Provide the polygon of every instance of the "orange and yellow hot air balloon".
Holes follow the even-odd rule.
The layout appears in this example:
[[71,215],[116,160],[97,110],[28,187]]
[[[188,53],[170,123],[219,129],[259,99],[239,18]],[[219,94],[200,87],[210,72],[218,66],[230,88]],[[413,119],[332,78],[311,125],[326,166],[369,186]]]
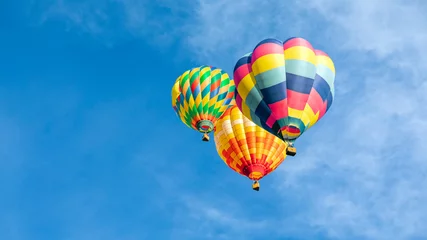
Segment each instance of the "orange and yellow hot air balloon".
[[286,153],[287,143],[260,127],[244,116],[237,106],[233,106],[226,110],[216,124],[214,131],[214,139],[217,151],[222,160],[232,169],[238,173],[245,176],[254,181],[253,186],[254,190],[259,191],[259,180],[273,171],[283,162],[286,157]]

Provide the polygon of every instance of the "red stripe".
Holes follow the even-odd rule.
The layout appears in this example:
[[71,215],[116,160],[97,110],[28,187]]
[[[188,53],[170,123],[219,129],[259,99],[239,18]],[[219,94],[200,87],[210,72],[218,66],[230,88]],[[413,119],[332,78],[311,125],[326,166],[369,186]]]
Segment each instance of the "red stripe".
[[244,77],[251,73],[251,65],[249,64],[245,64],[243,65],[242,65],[234,71],[233,75],[235,84],[236,88],[237,87]]
[[285,127],[281,128],[281,131],[286,131],[293,134],[297,134],[300,133],[300,130],[297,128],[293,126],[283,126]]
[[226,97],[226,99],[230,99],[234,97],[234,91],[230,92],[229,92]]
[[272,113],[267,120],[266,122],[267,126],[269,126],[271,129],[274,123],[275,123],[276,119]]
[[199,82],[200,78],[198,76],[197,78],[191,85],[191,89],[193,93],[198,86],[200,81]]
[[323,117],[326,112],[327,104],[327,99],[322,105],[320,111],[319,118],[318,118],[319,120]]
[[[275,119],[280,119],[284,118],[288,116],[288,99],[290,98],[286,98],[282,100],[271,104],[268,104],[271,110],[272,114],[273,116],[274,114]],[[270,127],[272,127],[271,125]],[[273,123],[274,125],[274,122]]]
[[211,85],[210,90],[212,91],[220,87],[220,85],[221,81],[219,80],[217,80],[217,81],[213,83],[211,81]]
[[314,113],[315,114],[321,110],[323,103],[323,101],[319,93],[313,88],[311,91],[310,96],[307,103],[308,103],[309,107],[310,106]]
[[288,107],[291,108],[298,110],[304,110],[306,104],[309,97],[309,94],[305,94],[301,93],[291,90],[287,90]]
[[275,43],[264,43],[255,48],[252,54],[251,60],[252,64],[254,62],[261,57],[270,54],[283,54],[283,46],[279,44]]
[[292,47],[299,46],[301,46],[309,48],[314,51],[314,49],[310,43],[306,40],[302,38],[294,38],[289,40],[284,43],[283,48],[284,50],[288,49]]

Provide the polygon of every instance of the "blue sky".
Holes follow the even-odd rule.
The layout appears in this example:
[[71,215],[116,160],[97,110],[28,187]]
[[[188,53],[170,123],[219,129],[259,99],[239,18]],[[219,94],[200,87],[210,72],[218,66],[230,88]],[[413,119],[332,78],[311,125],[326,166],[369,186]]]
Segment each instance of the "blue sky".
[[[268,0],[255,4],[250,1],[200,0],[181,2],[174,1],[98,0],[81,1],[59,0],[3,1],[0,7],[0,240],[54,240],[229,239],[241,240],[262,239],[379,239],[414,240],[427,238],[427,163],[426,158],[427,112],[423,110],[427,104],[427,29],[427,4],[423,1],[354,1],[280,1]],[[314,46],[331,55],[337,69],[335,102],[326,116],[297,141],[298,156],[288,159],[273,173],[262,180],[260,193],[252,191],[250,181],[228,169],[215,152],[214,143],[200,142],[200,135],[180,122],[170,106],[170,89],[177,76],[189,68],[204,64],[220,67],[232,74],[235,61],[254,47],[261,40],[268,37],[286,39],[292,36],[306,37]]]

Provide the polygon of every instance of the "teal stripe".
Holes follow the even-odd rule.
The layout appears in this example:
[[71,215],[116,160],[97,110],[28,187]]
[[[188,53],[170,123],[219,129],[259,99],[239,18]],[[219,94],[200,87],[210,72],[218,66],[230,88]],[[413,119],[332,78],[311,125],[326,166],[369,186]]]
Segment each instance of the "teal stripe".
[[217,101],[219,102],[220,101],[224,99],[225,99],[226,95],[227,97],[228,92],[224,92],[224,93],[218,95]]
[[187,102],[188,103],[192,97],[192,93],[190,87],[188,88],[187,89],[185,93],[185,99]]
[[253,87],[249,92],[245,100],[244,101],[249,108],[253,111],[255,111],[257,108],[259,104],[262,100],[262,96],[259,91],[256,87]]
[[284,66],[280,66],[280,67],[275,68],[259,74],[255,76],[256,81],[256,85],[257,85],[259,89],[264,89],[278,84],[286,81],[286,70]]
[[250,120],[253,122],[257,125],[261,127],[262,125],[262,124],[258,116],[251,110],[250,111]]
[[317,74],[323,78],[328,84],[331,89],[334,83],[335,75],[330,69],[323,65],[317,65],[316,70],[317,68]]
[[300,130],[300,134],[302,134],[305,130],[306,128],[304,124],[300,119],[291,117],[288,117],[289,125],[289,126],[293,126],[299,129]]
[[277,122],[280,127],[280,128],[284,128],[283,127],[288,125],[289,124],[288,117],[284,117],[286,118],[282,118],[278,120],[277,121]]
[[205,88],[202,92],[202,100],[206,95],[207,97],[210,93],[210,85],[209,85],[206,87]]
[[286,60],[285,66],[286,68],[286,72],[311,79],[314,79],[316,75],[316,66],[313,64],[309,62],[301,60]]

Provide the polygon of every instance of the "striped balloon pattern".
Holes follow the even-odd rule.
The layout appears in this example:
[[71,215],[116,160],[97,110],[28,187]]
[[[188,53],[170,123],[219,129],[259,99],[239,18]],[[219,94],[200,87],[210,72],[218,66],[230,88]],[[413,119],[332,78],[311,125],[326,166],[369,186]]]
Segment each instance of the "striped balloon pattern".
[[236,86],[236,104],[246,117],[271,133],[291,144],[305,131],[317,123],[329,109],[334,99],[335,66],[332,60],[327,54],[319,50],[314,49],[308,41],[302,38],[291,38],[283,42],[276,39],[266,39],[260,42],[251,53],[245,55],[238,60],[234,69],[234,79]]
[[282,163],[286,157],[285,151],[287,144],[277,137],[258,126],[243,115],[241,111],[235,105],[226,110],[226,111],[216,124],[214,132],[214,139],[217,152],[224,162],[233,170],[238,173],[247,177],[252,180],[257,181],[276,169]]
[[185,125],[193,129],[203,133],[208,133],[212,131],[217,120],[234,101],[235,88],[234,81],[230,79],[228,74],[221,69],[208,66],[200,66],[186,71],[176,79],[172,89],[172,106],[176,113]]

